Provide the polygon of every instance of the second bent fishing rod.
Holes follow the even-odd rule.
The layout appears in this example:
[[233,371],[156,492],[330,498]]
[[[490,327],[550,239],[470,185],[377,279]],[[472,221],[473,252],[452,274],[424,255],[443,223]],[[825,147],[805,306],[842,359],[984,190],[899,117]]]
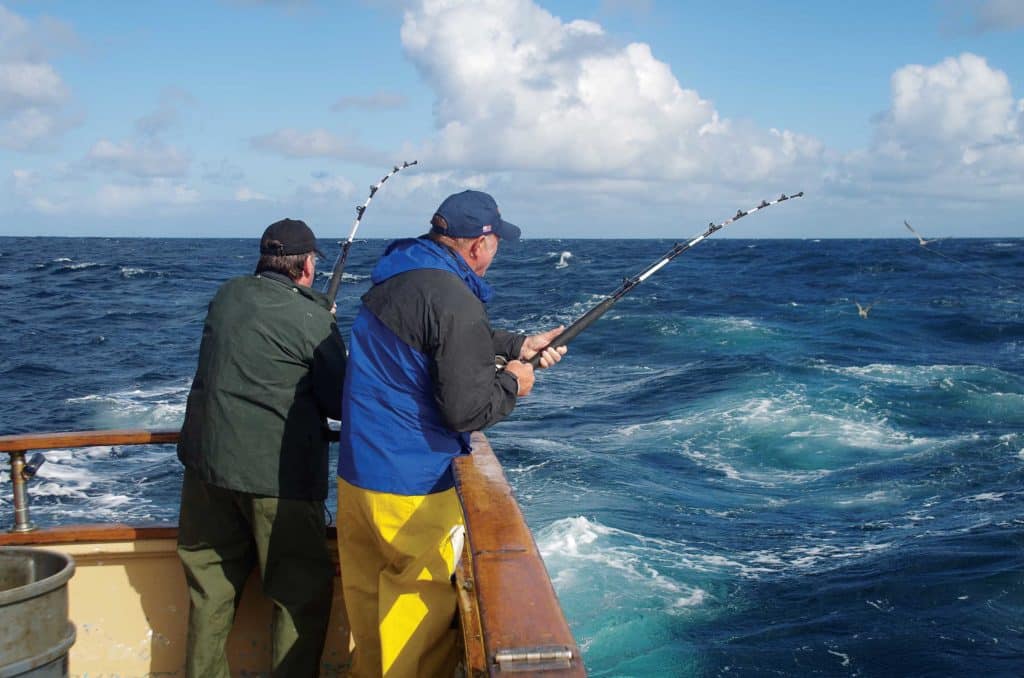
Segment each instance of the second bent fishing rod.
[[[769,201],[763,201],[758,205],[746,211],[740,210],[732,217],[718,224],[712,222],[702,234],[685,243],[678,243],[661,258],[634,277],[626,278],[622,285],[601,302],[594,306],[559,335],[545,348],[555,348],[566,345],[605,313],[624,296],[671,261],[724,227],[750,214],[767,208],[778,203],[803,196],[803,191],[790,195],[782,194],[779,198]],[[540,362],[543,349],[527,362],[536,368]]]
[[369,196],[363,204],[356,207],[357,215],[347,240],[342,244],[342,248],[334,266],[333,271],[325,292],[329,299],[333,302],[336,297],[349,252],[363,216],[367,208],[378,190],[394,175],[404,169],[418,164],[417,160],[403,162],[401,166],[395,165],[392,170],[378,182],[370,187]]

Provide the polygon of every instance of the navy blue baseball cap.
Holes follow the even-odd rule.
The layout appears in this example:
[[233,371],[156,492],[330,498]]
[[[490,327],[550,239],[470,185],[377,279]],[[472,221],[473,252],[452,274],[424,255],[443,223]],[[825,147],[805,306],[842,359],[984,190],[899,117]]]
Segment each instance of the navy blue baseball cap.
[[260,253],[264,255],[282,256],[303,254],[314,252],[322,258],[323,256],[317,246],[316,238],[312,230],[303,221],[286,218],[278,221],[267,227],[260,240]]
[[467,190],[451,195],[443,201],[436,211],[431,221],[432,232],[458,238],[471,238],[493,233],[503,240],[512,241],[518,240],[521,234],[520,228],[502,218],[494,198],[485,192]]

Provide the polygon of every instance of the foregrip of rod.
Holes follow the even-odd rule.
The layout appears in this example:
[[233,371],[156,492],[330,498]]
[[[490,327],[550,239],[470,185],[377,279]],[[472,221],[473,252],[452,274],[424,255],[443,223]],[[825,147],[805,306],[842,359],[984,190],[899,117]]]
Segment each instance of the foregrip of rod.
[[352,242],[346,242],[342,248],[342,252],[333,270],[331,278],[327,289],[325,293],[332,303],[335,299],[339,288],[350,247]]
[[[610,309],[619,300],[615,298],[608,298],[592,308],[585,314],[568,327],[545,348],[556,348],[566,345]],[[538,367],[543,349],[528,361],[534,368]]]

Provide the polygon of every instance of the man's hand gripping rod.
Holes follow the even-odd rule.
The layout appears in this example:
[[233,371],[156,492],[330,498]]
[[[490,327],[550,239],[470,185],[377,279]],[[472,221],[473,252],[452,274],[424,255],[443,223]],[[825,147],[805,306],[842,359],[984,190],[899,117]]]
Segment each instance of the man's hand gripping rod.
[[[635,277],[627,278],[619,288],[584,314],[549,344],[550,349],[566,345],[605,313],[624,296],[672,260],[726,226],[748,215],[776,204],[791,199],[801,197],[805,194],[801,191],[792,195],[783,194],[775,200],[763,201],[758,205],[746,211],[740,210],[732,217],[718,224],[710,223],[706,231],[686,243],[678,243],[660,259],[651,265]],[[536,369],[539,365],[543,348],[529,361]]]
[[329,282],[324,293],[333,301],[336,297],[349,251],[354,239],[364,213],[378,190],[394,175],[400,171],[417,164],[417,160],[403,162],[401,166],[396,166],[377,183],[370,187],[369,196],[363,204],[356,207],[357,215],[348,238],[342,245],[342,249],[336,262]]

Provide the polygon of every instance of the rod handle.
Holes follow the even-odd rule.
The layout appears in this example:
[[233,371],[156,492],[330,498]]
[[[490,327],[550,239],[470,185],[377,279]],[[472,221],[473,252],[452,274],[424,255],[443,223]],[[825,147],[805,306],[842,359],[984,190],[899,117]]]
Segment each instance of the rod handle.
[[342,245],[342,250],[333,269],[332,275],[325,293],[332,302],[335,300],[341,281],[348,254],[352,244],[351,239]]
[[[544,348],[556,348],[566,345],[610,309],[618,299],[610,297],[595,306],[566,329]],[[539,365],[543,349],[527,361],[536,369]]]

